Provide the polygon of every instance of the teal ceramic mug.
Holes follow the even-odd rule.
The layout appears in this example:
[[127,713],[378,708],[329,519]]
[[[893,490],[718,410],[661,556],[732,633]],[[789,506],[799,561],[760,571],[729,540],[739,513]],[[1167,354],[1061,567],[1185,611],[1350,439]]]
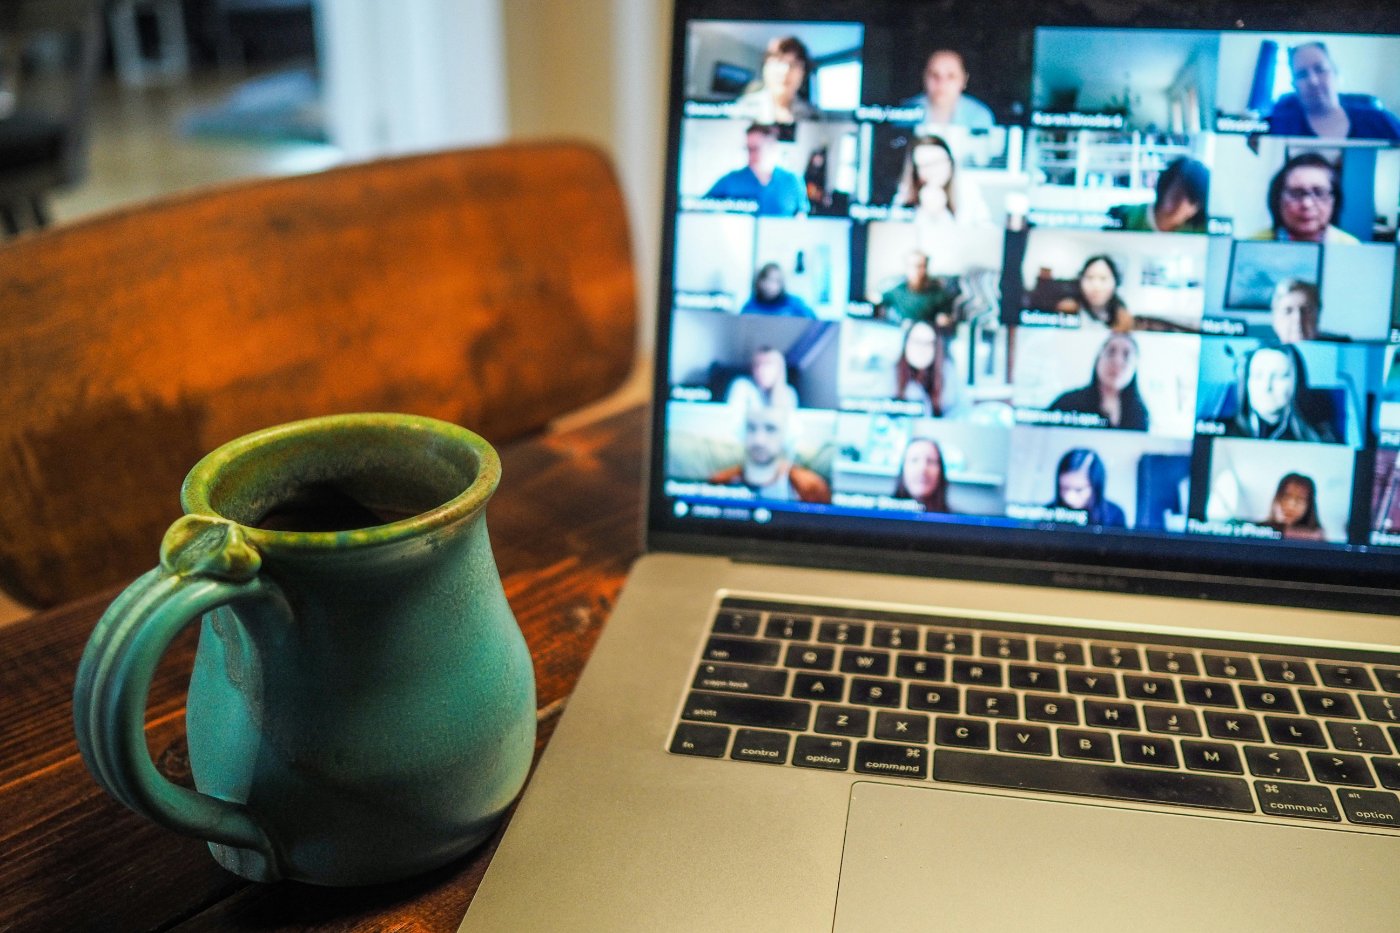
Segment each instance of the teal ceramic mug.
[[[217,862],[240,876],[263,881],[287,878],[334,886],[396,880],[440,865],[482,843],[522,786],[532,758],[535,730],[534,683],[530,656],[504,595],[488,539],[483,511],[500,478],[499,458],[487,442],[466,429],[433,419],[391,414],[329,416],[270,428],[227,443],[198,462],[182,486],[183,517],[167,531],[158,566],[131,585],[100,619],[80,663],[74,698],[75,727],[83,759],[100,784],[126,805],[169,829],[206,839]],[[149,757],[143,723],[150,681],[162,653],[181,628],[203,619],[186,714],[190,761],[197,792],[161,777]]]

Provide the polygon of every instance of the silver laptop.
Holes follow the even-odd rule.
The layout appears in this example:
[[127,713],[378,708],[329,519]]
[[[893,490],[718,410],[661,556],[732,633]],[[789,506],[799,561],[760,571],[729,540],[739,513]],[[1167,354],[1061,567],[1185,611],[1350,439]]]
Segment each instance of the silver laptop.
[[1353,0],[1288,8],[1272,3],[951,3],[680,0],[676,12],[654,428],[646,506],[648,554],[639,561],[464,921],[464,930],[842,930],[1400,929],[1393,888],[1400,873],[1400,475],[1400,385],[1396,239],[1400,203],[1400,7]]

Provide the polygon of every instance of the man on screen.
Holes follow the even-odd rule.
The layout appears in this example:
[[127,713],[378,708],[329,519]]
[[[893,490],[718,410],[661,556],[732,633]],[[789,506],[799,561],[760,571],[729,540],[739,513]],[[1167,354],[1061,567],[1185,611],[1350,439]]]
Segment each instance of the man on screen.
[[789,452],[789,432],[793,409],[783,404],[749,406],[745,412],[742,437],[743,459],[740,464],[718,471],[708,481],[714,485],[747,486],[759,499],[827,503],[831,501],[830,486],[819,474],[792,463]]
[[965,93],[969,77],[962,55],[952,49],[938,49],[929,56],[923,74],[924,93],[902,101],[902,107],[921,107],[924,112],[923,123],[937,125],[953,125],[976,129],[990,129],[996,124],[991,108],[979,100]]
[[921,321],[931,324],[939,330],[945,330],[953,324],[952,314],[956,291],[945,279],[929,276],[929,256],[915,249],[906,256],[905,279],[882,295],[878,308],[881,317],[892,322]]
[[712,199],[753,201],[757,203],[757,213],[763,215],[790,216],[811,211],[803,182],[797,175],[779,166],[779,132],[777,126],[754,123],[749,126],[745,135],[747,166],[727,173],[714,183],[704,197]]

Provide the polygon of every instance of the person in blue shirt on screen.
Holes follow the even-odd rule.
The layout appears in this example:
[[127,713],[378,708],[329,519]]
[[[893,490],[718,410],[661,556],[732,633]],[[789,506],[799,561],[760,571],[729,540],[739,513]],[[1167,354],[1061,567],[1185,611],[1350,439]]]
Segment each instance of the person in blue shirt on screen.
[[775,316],[815,318],[815,314],[811,307],[799,297],[787,291],[783,270],[778,263],[770,262],[761,266],[753,282],[752,295],[741,308],[742,314],[763,314]]
[[712,199],[753,201],[757,203],[757,214],[787,216],[809,213],[810,206],[803,181],[795,174],[778,165],[779,132],[777,126],[754,123],[748,127],[745,138],[747,165],[726,174],[716,181],[704,196]]
[[1340,71],[1324,42],[1313,41],[1290,48],[1288,56],[1295,91],[1278,100],[1267,120],[1274,135],[1338,138],[1400,140],[1400,122],[1371,94],[1341,94],[1339,86]]
[[901,107],[918,107],[923,109],[923,123],[934,125],[953,125],[976,129],[989,129],[995,125],[995,118],[990,108],[980,100],[965,93],[969,77],[962,55],[952,49],[938,49],[929,56],[923,74],[924,93],[909,98],[901,102]]

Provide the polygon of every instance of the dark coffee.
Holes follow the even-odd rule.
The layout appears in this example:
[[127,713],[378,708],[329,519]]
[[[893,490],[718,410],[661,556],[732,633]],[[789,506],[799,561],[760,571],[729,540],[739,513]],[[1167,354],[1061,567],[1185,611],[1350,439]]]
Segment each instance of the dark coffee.
[[255,523],[257,527],[269,530],[299,532],[330,532],[355,530],[388,524],[418,515],[435,507],[436,503],[419,506],[387,506],[367,504],[334,484],[322,483],[302,487],[294,495],[279,503]]

